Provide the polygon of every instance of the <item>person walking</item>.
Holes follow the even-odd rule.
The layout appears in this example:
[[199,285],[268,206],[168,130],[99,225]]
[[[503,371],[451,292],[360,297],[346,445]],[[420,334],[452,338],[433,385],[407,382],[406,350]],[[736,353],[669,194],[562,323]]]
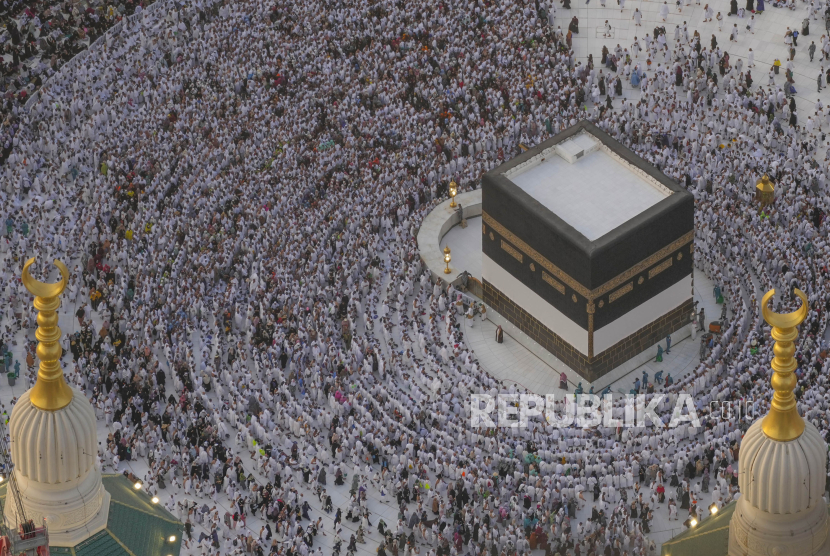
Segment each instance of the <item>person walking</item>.
[[[690,316],[690,327],[692,340],[696,340],[697,330],[697,313],[695,307],[693,307],[693,310]],[[695,302],[696,307],[697,302]]]
[[810,56],[810,62],[812,62],[817,48],[814,41],[810,41],[812,42],[808,48],[809,58]]
[[639,12],[639,8],[635,8],[635,11],[632,18],[635,22],[635,26],[642,26],[641,24],[642,16],[642,12]]

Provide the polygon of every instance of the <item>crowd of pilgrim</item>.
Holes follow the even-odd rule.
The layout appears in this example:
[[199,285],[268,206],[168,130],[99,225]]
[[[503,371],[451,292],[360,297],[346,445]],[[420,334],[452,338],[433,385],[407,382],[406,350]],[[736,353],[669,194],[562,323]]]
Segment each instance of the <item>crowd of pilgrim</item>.
[[[185,525],[184,554],[292,555],[368,553],[404,555],[654,555],[652,529],[655,512],[686,524],[735,499],[741,432],[768,408],[771,343],[759,312],[760,293],[776,288],[776,311],[796,308],[795,286],[806,293],[811,307],[799,340],[799,401],[805,416],[827,434],[827,410],[828,206],[824,132],[830,112],[820,104],[797,107],[788,85],[790,76],[731,59],[720,47],[679,26],[672,37],[660,28],[625,48],[612,44],[583,61],[575,58],[568,12],[560,3],[524,0],[455,2],[273,1],[158,3],[90,52],[72,72],[56,71],[29,110],[7,95],[2,126],[0,286],[4,301],[0,329],[6,364],[30,384],[35,375],[35,313],[19,277],[24,260],[36,255],[35,273],[45,280],[54,257],[68,262],[72,274],[64,302],[74,325],[64,338],[67,380],[90,396],[102,425],[101,466],[131,474]],[[526,427],[472,427],[470,394],[523,393],[521,385],[493,380],[465,341],[466,320],[454,286],[433,279],[420,260],[415,237],[424,215],[446,198],[450,180],[463,191],[479,187],[481,174],[586,117],[687,188],[696,198],[695,264],[715,282],[726,303],[721,334],[711,335],[702,316],[689,317],[702,360],[690,374],[673,376],[644,377],[643,391],[664,395],[657,412],[668,423],[680,394],[692,394],[700,421],[671,428],[560,428],[537,417]],[[762,210],[754,199],[755,183],[765,172],[776,183],[776,202]],[[560,413],[573,393],[558,392]],[[622,417],[625,400],[619,396],[612,411]]]
[[141,11],[150,3],[142,0],[88,0],[75,1],[43,0],[28,2],[17,0],[3,0],[0,5],[0,88],[4,106],[0,108],[5,118],[13,102],[23,103],[67,61],[93,43],[124,17]]

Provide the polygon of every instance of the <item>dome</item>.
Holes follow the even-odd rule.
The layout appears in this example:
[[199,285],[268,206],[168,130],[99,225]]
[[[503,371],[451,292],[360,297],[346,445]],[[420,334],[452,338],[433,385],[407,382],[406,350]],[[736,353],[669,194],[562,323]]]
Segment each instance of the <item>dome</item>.
[[98,451],[97,447],[96,418],[91,405],[84,394],[73,389],[74,396],[68,406],[56,411],[44,411],[32,404],[29,398],[31,390],[23,394],[13,408],[9,424],[12,457],[17,473],[31,481],[44,484],[59,484],[83,478],[96,463]]
[[815,556],[828,553],[830,541],[827,502],[823,499],[826,477],[825,467],[827,459],[825,444],[815,426],[806,421],[804,432],[797,438],[787,442],[773,440],[764,434],[761,420],[757,420],[750,428],[742,440],[739,464],[739,483],[741,492],[729,525],[729,556]]
[[[21,502],[27,518],[37,523],[47,520],[50,546],[73,546],[106,527],[110,496],[103,487],[100,470],[97,464],[98,453],[95,415],[91,405],[83,393],[73,388],[71,401],[65,407],[52,411],[40,409],[31,402],[31,389],[22,395],[14,407],[9,421],[10,445],[15,477]],[[21,522],[16,505],[9,504],[8,518],[12,524]]]
[[822,500],[825,490],[827,456],[823,439],[815,426],[807,426],[801,436],[789,442],[774,441],[765,435],[759,421],[750,428],[741,443],[739,483],[740,491],[745,502],[762,511],[773,514],[795,514],[826,503]]

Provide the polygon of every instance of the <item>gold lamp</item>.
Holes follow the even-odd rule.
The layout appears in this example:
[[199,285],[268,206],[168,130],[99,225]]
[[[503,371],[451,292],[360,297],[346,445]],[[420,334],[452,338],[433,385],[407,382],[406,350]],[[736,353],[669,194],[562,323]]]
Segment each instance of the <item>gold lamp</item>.
[[773,203],[774,199],[774,186],[766,173],[765,173],[756,185],[756,200],[759,201],[762,206],[767,206]]
[[445,274],[449,274],[451,273],[451,269],[449,268],[449,264],[451,261],[451,251],[449,246],[446,246],[443,251],[444,255],[443,256],[444,261],[446,264],[446,269],[445,267],[444,272]]
[[58,325],[58,310],[61,304],[60,297],[68,282],[69,274],[67,267],[61,261],[53,260],[61,274],[61,281],[49,285],[35,279],[30,275],[29,267],[37,260],[33,257],[24,264],[21,278],[26,289],[35,296],[33,304],[38,311],[36,336],[38,343],[36,352],[40,363],[36,382],[30,393],[31,403],[40,409],[48,411],[56,411],[66,406],[72,401],[73,393],[70,387],[66,383],[60,363],[62,349],[59,343],[62,333]]
[[449,206],[454,209],[457,205],[456,201],[455,203],[455,198],[457,194],[457,186],[456,182],[452,181],[451,181],[449,185],[449,192],[451,199],[451,203]]
[[804,432],[805,422],[798,412],[794,392],[798,381],[794,373],[797,366],[794,356],[795,350],[794,342],[798,336],[797,326],[805,320],[808,310],[807,296],[799,288],[793,291],[802,300],[801,307],[794,312],[787,314],[776,314],[769,309],[768,303],[775,293],[774,289],[765,294],[761,303],[763,317],[772,327],[772,338],[776,341],[773,349],[775,356],[770,364],[774,372],[771,382],[774,392],[769,413],[762,420],[762,431],[773,440],[784,442],[796,439]]

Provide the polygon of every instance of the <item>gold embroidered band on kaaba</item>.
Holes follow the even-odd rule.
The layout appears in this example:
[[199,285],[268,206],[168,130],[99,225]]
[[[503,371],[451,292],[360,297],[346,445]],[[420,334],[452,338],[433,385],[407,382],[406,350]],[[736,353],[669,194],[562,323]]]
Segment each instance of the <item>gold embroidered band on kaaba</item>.
[[[673,259],[669,258],[655,267],[650,269],[648,272],[648,278],[651,279],[665,270],[671,267]],[[681,254],[678,255],[680,258]]]
[[612,303],[627,293],[631,292],[633,289],[633,281],[626,284],[626,285],[613,292],[609,296],[609,303]]
[[542,279],[551,286],[562,294],[564,295],[566,290],[564,284],[554,279],[551,275],[544,271],[542,271]]
[[[520,238],[511,232],[486,212],[482,212],[483,221],[501,236],[509,241],[516,248],[545,269],[551,275],[590,301],[595,300],[621,285],[673,253],[678,249],[694,240],[694,230],[690,231],[671,243],[595,289],[590,290],[559,268]],[[649,272],[649,279],[671,266],[671,259]],[[615,298],[632,290],[623,288],[621,292]]]
[[508,243],[502,239],[501,244],[502,249],[504,250],[521,263],[523,260],[523,255],[518,250]]

